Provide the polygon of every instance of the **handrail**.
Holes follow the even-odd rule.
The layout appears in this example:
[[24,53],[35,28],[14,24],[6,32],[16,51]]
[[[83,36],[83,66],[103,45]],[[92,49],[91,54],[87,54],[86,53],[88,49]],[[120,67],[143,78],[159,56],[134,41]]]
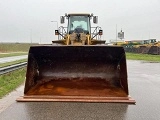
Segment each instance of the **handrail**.
[[60,36],[64,38],[64,35],[68,32],[66,32],[65,28],[68,28],[66,27],[60,26],[58,30],[60,35],[62,35]]
[[[90,28],[95,28],[92,34],[92,36],[91,40],[98,35],[99,35],[99,30],[101,30],[101,27],[97,26],[98,27],[92,27]],[[97,31],[98,31],[98,32],[97,33]],[[94,35],[94,36],[93,37],[93,35]]]

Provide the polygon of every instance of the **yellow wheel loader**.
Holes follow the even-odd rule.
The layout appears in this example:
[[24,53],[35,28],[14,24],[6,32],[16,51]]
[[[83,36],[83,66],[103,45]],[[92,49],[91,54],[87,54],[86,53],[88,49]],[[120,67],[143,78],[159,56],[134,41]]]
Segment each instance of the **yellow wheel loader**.
[[127,77],[127,73],[126,58],[124,49],[120,46],[109,46],[105,45],[105,40],[100,40],[103,33],[100,27],[95,27],[92,33],[91,20],[93,18],[93,23],[97,23],[98,17],[91,14],[72,14],[65,14],[65,16],[61,16],[61,23],[64,23],[66,17],[68,21],[67,31],[65,27],[61,27],[57,30],[55,30],[55,34],[59,36],[59,40],[52,41],[52,45],[31,46],[29,51],[26,78],[25,86],[24,91],[24,95],[17,99],[17,101],[51,101],[84,102],[95,102],[128,103],[134,104],[136,101],[129,96]]

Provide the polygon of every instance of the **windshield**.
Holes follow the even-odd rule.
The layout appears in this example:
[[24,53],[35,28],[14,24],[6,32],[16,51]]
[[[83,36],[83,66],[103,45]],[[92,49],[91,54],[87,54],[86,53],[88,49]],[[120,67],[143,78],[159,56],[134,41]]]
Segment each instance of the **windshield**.
[[87,16],[70,16],[69,19],[69,24],[68,29],[70,33],[75,32],[77,32],[74,30],[81,29],[81,31],[79,32],[90,33],[89,17]]

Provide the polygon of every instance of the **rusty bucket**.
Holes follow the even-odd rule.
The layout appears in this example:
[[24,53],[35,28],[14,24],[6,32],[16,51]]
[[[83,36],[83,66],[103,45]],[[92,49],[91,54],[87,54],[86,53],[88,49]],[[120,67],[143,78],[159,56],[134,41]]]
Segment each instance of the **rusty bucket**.
[[128,91],[127,72],[125,52],[123,47],[117,46],[107,46],[103,45],[99,46],[95,45],[96,46],[65,46],[67,45],[59,46],[48,45],[44,46],[34,46],[30,47],[28,58],[28,63],[27,67],[26,80],[25,84],[24,95],[17,99],[17,101],[67,101],[72,102],[70,101],[85,102],[111,102],[126,103],[130,103],[134,104],[135,100],[130,97]]

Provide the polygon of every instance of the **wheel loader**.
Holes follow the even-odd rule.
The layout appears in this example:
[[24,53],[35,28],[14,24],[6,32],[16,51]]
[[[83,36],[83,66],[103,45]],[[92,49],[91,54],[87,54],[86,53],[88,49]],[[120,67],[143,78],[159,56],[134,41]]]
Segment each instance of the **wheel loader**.
[[103,31],[100,27],[91,27],[91,21],[96,24],[98,21],[98,17],[91,14],[87,14],[73,13],[71,14],[65,14],[65,16],[61,16],[60,21],[63,24],[67,18],[68,22],[66,29],[62,26],[57,30],[55,30],[55,35],[59,35],[58,40],[52,41],[52,44],[48,45],[31,46],[29,51],[27,68],[25,85],[24,92],[24,96],[17,98],[17,101],[54,101],[77,102],[98,102],[121,103],[126,103],[135,104],[135,100],[129,96],[127,76],[126,56],[123,47],[117,46],[111,46],[105,45],[105,40],[101,40]]

